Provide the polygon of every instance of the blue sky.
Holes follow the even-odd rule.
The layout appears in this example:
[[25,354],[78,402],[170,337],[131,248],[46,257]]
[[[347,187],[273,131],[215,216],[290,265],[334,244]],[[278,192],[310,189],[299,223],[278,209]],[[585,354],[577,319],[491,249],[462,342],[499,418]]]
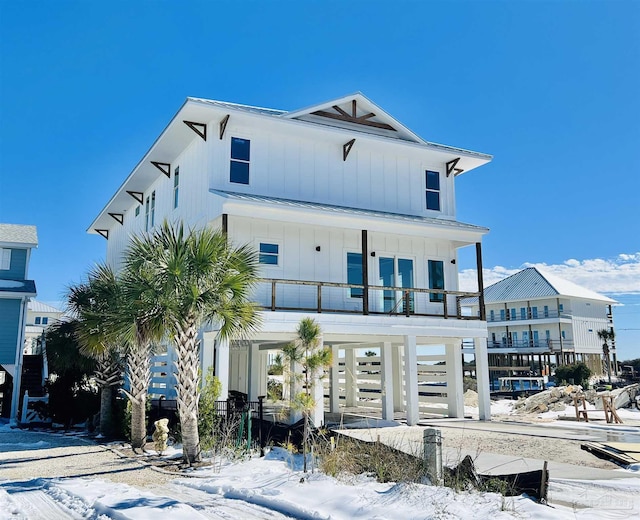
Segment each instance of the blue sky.
[[[0,7],[0,222],[36,224],[41,242],[32,259],[31,274],[37,282],[40,301],[60,300],[69,284],[77,282],[93,263],[104,259],[105,239],[85,234],[86,229],[188,95],[283,109],[296,109],[360,90],[424,139],[493,154],[494,162],[457,179],[458,219],[492,228],[482,247],[488,280],[496,279],[529,264],[544,264],[557,274],[626,303],[615,311],[619,357],[640,357],[640,155],[638,151],[640,140],[640,1],[588,1],[304,2],[43,1],[17,2],[2,0]],[[472,254],[461,255],[462,269],[473,267]]]

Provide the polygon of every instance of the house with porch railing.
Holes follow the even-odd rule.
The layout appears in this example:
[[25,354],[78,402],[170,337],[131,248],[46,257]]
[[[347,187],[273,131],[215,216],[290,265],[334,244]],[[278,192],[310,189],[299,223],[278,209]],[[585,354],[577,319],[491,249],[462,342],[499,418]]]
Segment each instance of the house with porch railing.
[[[484,302],[488,331],[488,349],[492,390],[499,390],[499,377],[528,375],[548,377],[552,373],[550,367],[583,362],[596,374],[607,373],[606,361],[603,365],[603,342],[597,335],[600,330],[613,331],[612,306],[616,304],[615,300],[531,266],[487,287],[484,293]],[[478,298],[474,297],[462,303],[471,305],[473,314],[480,315],[480,304]],[[615,342],[611,342],[611,372],[617,372]]]
[[[486,363],[486,320],[483,312],[470,317],[461,311],[461,299],[475,296],[482,299],[482,278],[478,280],[479,292],[459,292],[457,262],[459,248],[473,248],[478,270],[482,274],[481,239],[488,229],[456,220],[455,183],[459,177],[489,162],[492,156],[424,140],[362,94],[356,93],[298,110],[278,110],[189,97],[90,225],[89,231],[107,239],[107,262],[117,270],[131,235],[150,231],[163,221],[183,222],[192,227],[211,226],[222,229],[233,244],[253,244],[259,255],[261,277],[254,298],[262,306],[262,329],[247,340],[220,341],[214,324],[201,330],[202,373],[211,365],[223,384],[223,399],[229,391],[246,393],[251,401],[266,393],[268,355],[294,339],[297,325],[303,317],[312,316],[321,326],[323,343],[332,347],[335,363],[326,375],[326,396],[319,395],[315,423],[323,423],[323,413],[370,409],[388,419],[401,414],[412,425],[424,414],[457,417],[463,416],[462,340],[472,339],[478,364],[481,418],[489,418],[488,374]],[[358,360],[367,349],[377,356],[378,370],[363,370]],[[156,382],[168,399],[171,386]]]

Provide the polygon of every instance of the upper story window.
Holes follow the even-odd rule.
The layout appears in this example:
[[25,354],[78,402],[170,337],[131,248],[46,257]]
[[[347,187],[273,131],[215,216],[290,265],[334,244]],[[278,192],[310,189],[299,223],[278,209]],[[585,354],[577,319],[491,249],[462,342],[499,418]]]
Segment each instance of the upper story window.
[[495,321],[495,312],[494,310],[490,310],[490,321]]
[[140,210],[141,206],[139,204],[137,207],[136,205],[135,212],[135,217],[136,217],[140,214]]
[[8,270],[10,269],[11,259],[11,249],[4,248],[0,248],[0,270]]
[[535,307],[531,307],[531,315],[533,319],[537,319],[538,317],[538,308],[534,306]]
[[426,170],[426,206],[428,210],[433,210],[440,211],[441,207],[440,202],[440,176],[439,172]]
[[505,321],[506,318],[505,313],[505,309],[501,309],[500,312],[500,319],[501,321]]
[[[435,289],[444,290],[445,286],[444,281],[444,262],[437,260],[428,260],[429,289]],[[444,294],[440,293],[430,293],[429,297],[431,302],[442,302],[444,299]]]
[[[353,253],[349,252],[347,255],[347,283],[360,285],[364,283],[363,276],[362,253]],[[363,298],[363,288],[349,288],[349,296],[353,298]]]
[[35,323],[36,325],[40,325],[41,323],[41,317],[35,317]]
[[250,140],[233,137],[231,139],[231,150],[230,173],[230,182],[242,184],[249,184],[250,145]]
[[47,325],[48,323],[48,317],[43,317],[42,319],[42,323],[43,325]]
[[174,209],[178,207],[179,195],[179,167],[176,167],[174,171],[173,195],[173,207]]
[[146,197],[145,204],[145,231],[147,231],[154,226],[155,220],[155,191],[153,191],[151,195]]
[[259,248],[259,264],[278,265],[279,249],[279,244],[260,243]]
[[526,308],[520,308],[521,315],[521,319],[523,319],[523,320],[527,318],[527,312]]

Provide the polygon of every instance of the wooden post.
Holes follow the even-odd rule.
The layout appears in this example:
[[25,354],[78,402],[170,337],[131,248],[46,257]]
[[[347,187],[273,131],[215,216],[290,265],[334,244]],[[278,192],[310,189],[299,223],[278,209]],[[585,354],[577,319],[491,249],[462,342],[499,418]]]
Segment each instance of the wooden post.
[[228,214],[224,213],[226,214],[222,214],[222,232],[225,237],[226,238],[228,234]]
[[482,253],[481,244],[479,241],[476,245],[476,252],[477,274],[479,297],[480,320],[486,321],[486,312],[484,298],[483,274],[482,271]]
[[363,314],[368,316],[369,312],[369,290],[368,261],[368,234],[367,230],[362,230],[361,233],[362,265],[363,287]]

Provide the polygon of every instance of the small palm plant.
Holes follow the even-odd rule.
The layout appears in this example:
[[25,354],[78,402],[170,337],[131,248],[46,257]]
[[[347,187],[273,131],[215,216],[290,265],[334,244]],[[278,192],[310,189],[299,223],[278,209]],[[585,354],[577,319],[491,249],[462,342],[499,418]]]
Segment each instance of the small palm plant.
[[[296,340],[283,348],[283,356],[289,363],[289,378],[293,390],[300,382],[304,382],[302,392],[291,391],[291,408],[302,413],[304,421],[303,442],[304,471],[307,472],[307,456],[309,444],[311,417],[317,405],[314,390],[319,381],[324,374],[324,370],[332,365],[332,352],[330,348],[323,345],[321,339],[321,329],[318,323],[311,318],[303,318],[298,325]],[[294,369],[298,366],[302,368],[301,374]]]
[[609,342],[613,343],[615,336],[613,329],[608,330],[606,329],[602,329],[597,332],[598,336],[603,342],[603,354],[605,358],[609,386],[612,382],[611,375],[611,368],[610,349]]

